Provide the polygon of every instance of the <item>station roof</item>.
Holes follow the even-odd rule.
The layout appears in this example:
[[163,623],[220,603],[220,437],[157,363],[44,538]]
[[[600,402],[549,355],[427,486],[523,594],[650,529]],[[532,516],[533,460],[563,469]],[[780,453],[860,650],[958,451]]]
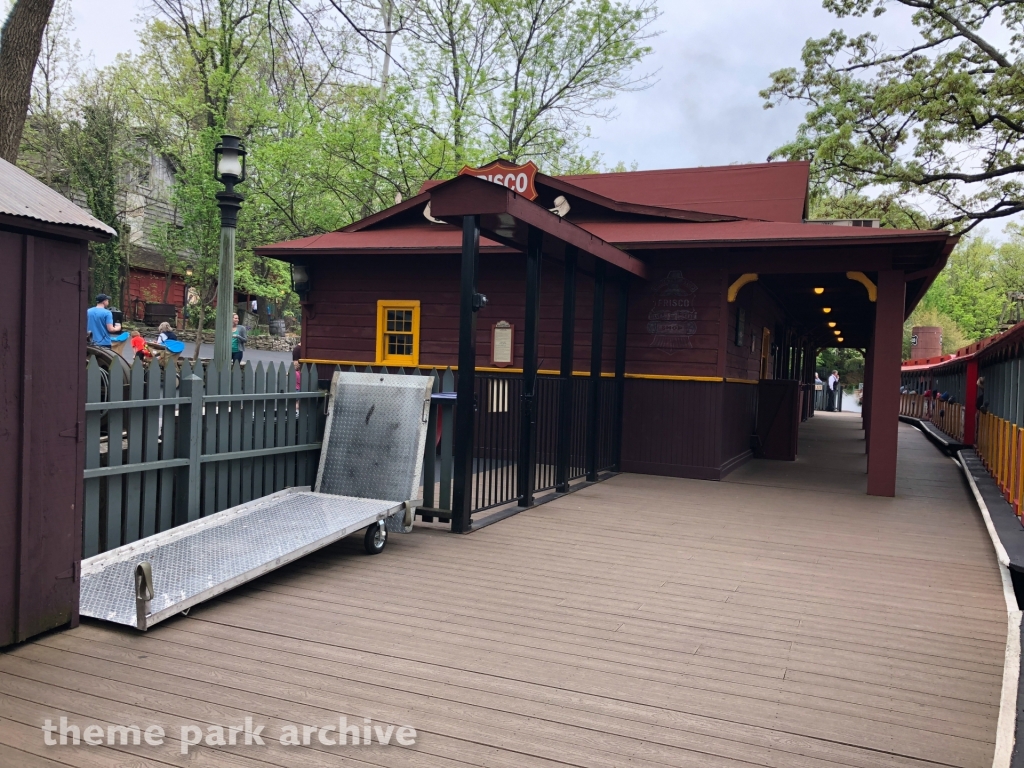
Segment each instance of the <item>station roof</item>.
[[566,176],[558,177],[562,181],[617,200],[627,200],[634,203],[769,221],[801,222],[806,217],[809,183],[809,161],[753,164]]
[[[498,208],[476,199],[479,194],[500,203],[500,210],[544,221],[544,231],[555,239],[570,236],[582,250],[642,277],[654,253],[667,251],[726,267],[732,281],[745,273],[761,273],[760,283],[808,327],[821,326],[821,309],[806,299],[812,289],[826,285],[832,302],[849,320],[843,323],[845,346],[865,346],[875,314],[862,286],[847,276],[850,271],[875,281],[878,270],[901,269],[907,276],[906,316],[916,307],[959,238],[943,230],[909,230],[816,223],[807,219],[809,163],[794,162],[554,177],[538,173],[534,179],[538,197],[532,203],[499,185],[468,177],[425,183],[416,196],[332,233],[257,248],[259,254],[289,261],[319,260],[363,255],[460,253],[462,232],[458,225],[462,215],[482,214],[482,253],[509,253],[523,250],[521,232],[514,237],[501,237]],[[545,253],[560,258],[560,243],[545,239]],[[459,201],[457,205],[442,204],[442,198]],[[556,216],[560,197],[563,217]]]
[[105,241],[117,235],[114,230],[69,200],[16,166],[0,159],[0,223],[27,229],[48,231],[52,233],[81,239]]

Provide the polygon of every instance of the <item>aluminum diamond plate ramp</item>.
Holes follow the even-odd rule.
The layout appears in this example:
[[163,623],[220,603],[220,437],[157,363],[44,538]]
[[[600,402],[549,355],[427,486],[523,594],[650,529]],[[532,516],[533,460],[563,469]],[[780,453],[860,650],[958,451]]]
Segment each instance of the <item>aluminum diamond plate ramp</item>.
[[428,377],[379,374],[336,373],[333,379],[316,492],[307,487],[287,489],[92,557],[81,563],[81,614],[142,629],[376,523],[383,522],[389,531],[409,531],[421,473],[431,381]]

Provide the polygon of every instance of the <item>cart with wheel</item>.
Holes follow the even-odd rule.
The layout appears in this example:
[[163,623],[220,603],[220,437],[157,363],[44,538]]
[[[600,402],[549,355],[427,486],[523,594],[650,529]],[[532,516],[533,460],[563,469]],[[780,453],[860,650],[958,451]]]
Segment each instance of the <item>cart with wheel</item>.
[[354,533],[364,531],[363,545],[368,554],[379,554],[385,547],[390,533],[411,532],[418,500],[432,381],[426,376],[337,372],[332,381],[316,486],[287,489],[185,524],[84,560],[81,572],[81,614],[145,630],[154,624]]

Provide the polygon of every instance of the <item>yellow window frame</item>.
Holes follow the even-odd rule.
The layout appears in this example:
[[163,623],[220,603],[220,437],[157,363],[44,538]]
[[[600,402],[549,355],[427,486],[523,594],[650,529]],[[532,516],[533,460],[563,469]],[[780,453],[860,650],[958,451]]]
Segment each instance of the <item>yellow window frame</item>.
[[[419,365],[420,309],[420,300],[377,300],[376,356],[376,364],[387,365],[399,365],[415,367]],[[388,334],[386,329],[387,311],[396,309],[407,310],[412,309],[412,355],[388,355],[386,339]]]

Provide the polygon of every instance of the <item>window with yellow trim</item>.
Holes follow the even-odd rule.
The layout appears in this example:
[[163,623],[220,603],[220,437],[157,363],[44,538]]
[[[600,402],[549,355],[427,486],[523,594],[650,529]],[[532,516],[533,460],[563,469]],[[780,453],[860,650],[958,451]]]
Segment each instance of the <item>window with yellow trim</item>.
[[377,310],[377,364],[384,364],[417,366],[419,361],[420,301],[379,300]]

